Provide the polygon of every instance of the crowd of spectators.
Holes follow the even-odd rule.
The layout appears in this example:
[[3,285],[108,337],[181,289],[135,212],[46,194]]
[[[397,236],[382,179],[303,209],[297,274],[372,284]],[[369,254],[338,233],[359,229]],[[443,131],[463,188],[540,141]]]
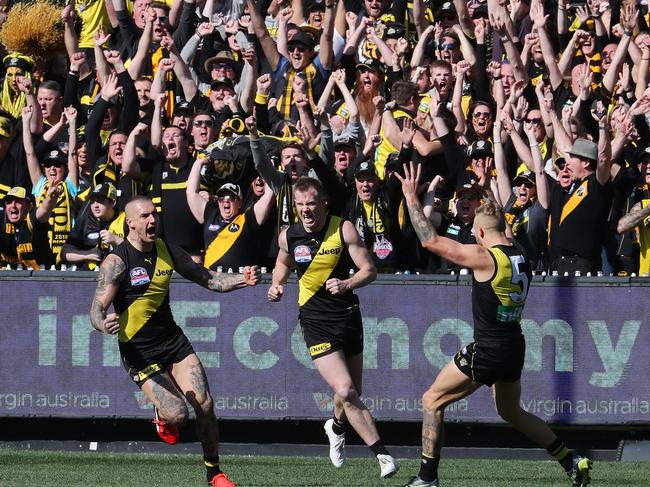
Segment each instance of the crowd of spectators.
[[424,210],[440,234],[467,244],[475,241],[472,226],[475,209],[488,198],[502,207],[512,235],[526,250],[537,272],[650,274],[650,91],[649,86],[650,36],[647,0],[574,2],[566,0],[260,0],[134,0],[79,0],[57,7],[57,21],[45,28],[59,32],[60,46],[37,50],[39,31],[27,26],[26,8],[43,8],[44,0],[8,4],[0,17],[4,80],[0,92],[0,203],[2,210],[0,261],[2,268],[48,268],[65,264],[92,270],[125,236],[123,206],[133,195],[149,195],[157,208],[161,238],[185,249],[195,260],[216,271],[256,264],[271,268],[276,257],[278,230],[297,221],[291,185],[305,174],[320,178],[328,195],[329,212],[353,221],[380,272],[439,273],[460,272],[453,265],[423,251],[410,224],[399,182],[393,175],[409,160],[422,165],[421,196]]

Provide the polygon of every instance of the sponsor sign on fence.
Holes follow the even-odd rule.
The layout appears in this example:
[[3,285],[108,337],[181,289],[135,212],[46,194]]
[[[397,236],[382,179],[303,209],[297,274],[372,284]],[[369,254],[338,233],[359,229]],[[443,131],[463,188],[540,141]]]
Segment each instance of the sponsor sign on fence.
[[[650,304],[645,287],[558,287],[533,285],[522,324],[527,343],[521,402],[523,408],[552,422],[592,424],[648,422],[650,409]],[[88,312],[95,285],[92,281],[55,281],[17,280],[0,282],[2,301],[0,308],[0,416],[119,417],[151,417],[151,407],[121,366],[116,337],[100,334],[91,328]],[[267,285],[219,295],[184,281],[172,282],[172,309],[178,324],[183,327],[207,370],[218,417],[263,419],[294,418],[321,418],[331,415],[333,395],[311,364],[297,321],[296,288],[292,283],[282,303],[269,303],[266,299]],[[435,285],[422,280],[405,283],[377,283],[359,291],[365,331],[364,374],[364,401],[379,420],[420,421],[422,394],[456,351],[472,340],[471,289],[467,284]],[[489,389],[485,388],[449,408],[446,419],[471,422],[498,422]]]

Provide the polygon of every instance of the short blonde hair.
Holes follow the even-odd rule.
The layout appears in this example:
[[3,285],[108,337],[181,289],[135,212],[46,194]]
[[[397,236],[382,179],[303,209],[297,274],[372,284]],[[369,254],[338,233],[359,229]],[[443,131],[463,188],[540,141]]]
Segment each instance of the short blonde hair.
[[486,222],[483,228],[487,230],[492,230],[498,232],[504,232],[506,228],[506,223],[504,215],[501,208],[493,201],[488,200],[476,209],[475,218],[482,217]]

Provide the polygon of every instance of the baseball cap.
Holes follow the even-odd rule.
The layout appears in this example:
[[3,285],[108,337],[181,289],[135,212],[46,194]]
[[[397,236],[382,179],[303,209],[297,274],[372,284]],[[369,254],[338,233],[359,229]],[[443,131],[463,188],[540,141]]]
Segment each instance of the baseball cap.
[[354,178],[362,174],[369,174],[373,176],[377,176],[376,168],[373,162],[367,160],[361,162],[355,167],[354,172]]
[[315,44],[315,41],[312,35],[303,30],[300,30],[288,41],[288,45],[297,44],[302,44],[308,48],[313,49]]
[[326,8],[325,7],[325,3],[326,2],[322,1],[315,0],[308,3],[306,10],[308,12],[316,11],[320,11],[325,12]]
[[467,183],[457,188],[455,193],[455,197],[458,198],[464,193],[468,193],[476,199],[481,199],[481,192],[477,186],[472,184]]
[[597,144],[593,142],[583,138],[578,138],[574,143],[569,153],[571,155],[587,159],[594,161],[598,161],[598,149]]
[[176,115],[175,116],[184,114],[187,115],[192,115],[193,111],[192,107],[188,101],[181,101],[174,106],[173,115]]
[[456,14],[456,10],[453,3],[448,1],[442,4],[438,10],[437,13],[447,12],[451,13]]
[[489,18],[488,8],[486,3],[484,3],[480,5],[473,11],[472,16],[473,19],[484,18]]
[[238,185],[231,183],[226,183],[219,188],[216,193],[217,197],[229,195],[237,197],[238,199],[242,199],[242,195],[240,187]]
[[334,115],[338,115],[342,117],[347,120],[349,120],[350,113],[348,108],[344,100],[338,100],[332,104],[329,110],[329,114],[332,116]]
[[534,186],[536,183],[536,177],[534,172],[528,170],[524,171],[523,171],[514,178],[513,183],[517,186],[527,181],[533,184]]
[[335,149],[339,147],[350,147],[355,148],[356,146],[354,142],[351,138],[347,137],[338,137],[338,138],[334,140],[334,147]]
[[394,22],[388,22],[386,26],[384,33],[384,39],[398,39],[405,36],[405,31],[404,25]]
[[468,154],[470,158],[475,159],[486,157],[493,157],[493,152],[492,145],[489,141],[483,140],[479,140],[472,143],[469,147]]
[[384,73],[384,68],[383,64],[378,61],[373,59],[374,60],[369,60],[363,63],[356,64],[356,70],[370,70],[379,73]]
[[9,192],[7,193],[5,197],[5,201],[11,198],[14,199],[23,199],[28,200],[30,199],[27,192],[25,188],[18,186],[11,188]]
[[55,149],[48,152],[44,158],[42,164],[46,165],[46,162],[51,161],[58,165],[65,165],[68,159],[67,155],[58,149]]
[[225,85],[227,87],[233,90],[234,90],[234,85],[231,79],[230,79],[226,77],[220,77],[212,81],[212,82],[210,86],[211,90],[215,90],[217,87]]
[[91,199],[95,198],[98,199],[107,199],[115,201],[117,197],[117,191],[115,187],[111,182],[98,184],[94,187],[90,196]]
[[230,65],[238,74],[239,70],[239,66],[230,50],[224,50],[219,52],[214,56],[206,60],[204,64],[205,71],[209,73],[211,70],[213,65],[221,63]]

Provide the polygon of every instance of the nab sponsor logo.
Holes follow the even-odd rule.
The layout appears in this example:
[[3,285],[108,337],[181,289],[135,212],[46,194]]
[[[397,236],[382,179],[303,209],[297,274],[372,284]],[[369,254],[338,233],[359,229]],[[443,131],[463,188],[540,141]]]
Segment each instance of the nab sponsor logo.
[[208,230],[211,232],[214,232],[219,230],[220,229],[220,225],[216,224],[211,224],[208,226]]
[[91,232],[87,234],[87,238],[90,240],[94,240],[99,239],[100,236],[99,232]]
[[309,262],[312,260],[310,248],[304,245],[298,245],[294,250],[294,259],[296,263],[304,263]]
[[155,276],[168,276],[172,275],[173,271],[172,269],[157,269],[155,273]]
[[150,279],[145,268],[141,267],[136,267],[130,271],[130,280],[132,286],[139,286],[147,284],[150,282]]
[[324,248],[320,249],[317,255],[336,255],[340,253],[342,248],[338,247],[336,248]]

